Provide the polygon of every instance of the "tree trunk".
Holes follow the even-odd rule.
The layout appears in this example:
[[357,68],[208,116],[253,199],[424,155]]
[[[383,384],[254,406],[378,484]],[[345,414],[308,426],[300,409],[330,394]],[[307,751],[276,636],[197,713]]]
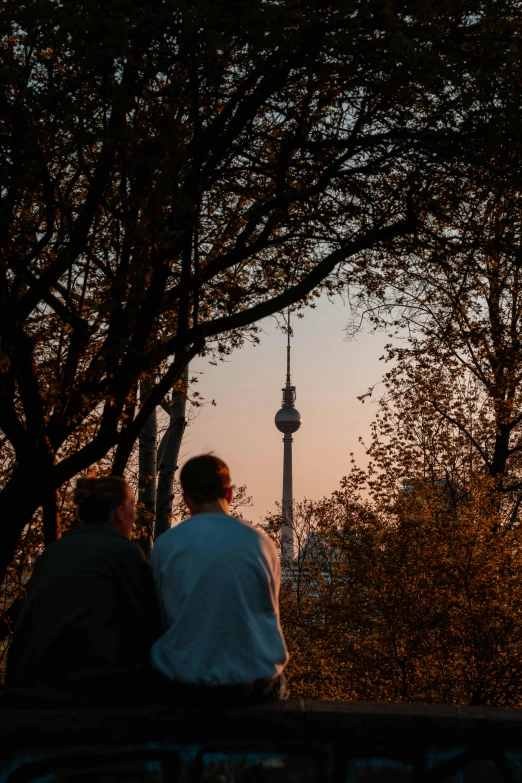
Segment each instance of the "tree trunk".
[[[153,530],[156,511],[157,441],[157,423],[156,408],[147,420],[139,435],[139,473],[138,496],[138,515],[137,524],[141,529],[139,543],[146,556],[150,557],[153,535]],[[140,384],[140,398],[142,402],[149,394],[152,384],[150,380],[143,380]]]
[[13,632],[22,610],[24,601],[24,597],[17,597],[5,612],[0,617],[0,642],[4,641]]
[[185,417],[188,381],[188,365],[184,371],[179,384],[173,389],[172,402],[169,413],[169,426],[162,439],[158,452],[158,463],[159,467],[157,492],[156,519],[154,537],[156,537],[170,528],[172,508],[174,475],[178,467],[177,463],[181,444],[186,423]]
[[47,546],[51,543],[56,540],[58,527],[59,516],[58,509],[58,497],[57,490],[53,488],[47,495],[42,503],[43,529],[44,545]]
[[13,477],[0,493],[0,584],[2,584],[10,564],[14,558],[23,531],[26,525],[30,524],[34,515],[41,503],[35,496],[27,492],[27,478],[19,474]]
[[509,456],[509,443],[512,432],[512,427],[508,424],[497,424],[497,431],[495,439],[495,443],[490,472],[491,476],[496,479],[497,489],[502,490],[506,472],[507,461]]

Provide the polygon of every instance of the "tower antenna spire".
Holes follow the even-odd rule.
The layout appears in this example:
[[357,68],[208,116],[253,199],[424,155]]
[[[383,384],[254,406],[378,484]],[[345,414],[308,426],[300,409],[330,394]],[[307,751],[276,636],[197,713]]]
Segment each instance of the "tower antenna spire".
[[286,382],[287,386],[291,384],[290,365],[290,336],[291,332],[290,321],[290,308],[288,308],[287,317],[287,371]]

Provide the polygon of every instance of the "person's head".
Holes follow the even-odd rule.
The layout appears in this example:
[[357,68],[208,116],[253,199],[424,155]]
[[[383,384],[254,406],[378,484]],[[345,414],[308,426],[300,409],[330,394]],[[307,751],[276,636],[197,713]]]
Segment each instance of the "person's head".
[[227,513],[232,496],[232,488],[228,466],[219,458],[211,454],[203,454],[187,461],[181,470],[180,479],[184,499],[192,514],[204,512],[219,511]]
[[100,478],[90,477],[78,479],[74,492],[74,502],[77,506],[77,514],[80,521],[87,525],[109,524],[129,538],[136,518],[134,494],[125,480],[116,476],[109,476]]

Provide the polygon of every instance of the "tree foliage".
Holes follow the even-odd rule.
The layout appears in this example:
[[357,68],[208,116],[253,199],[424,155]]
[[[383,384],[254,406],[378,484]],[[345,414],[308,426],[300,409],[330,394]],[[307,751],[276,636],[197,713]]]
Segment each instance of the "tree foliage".
[[[197,353],[213,351],[222,355],[237,346],[260,318],[311,299],[318,287],[335,290],[377,258],[413,247],[404,238],[426,239],[433,221],[447,220],[455,186],[493,177],[517,167],[517,89],[521,71],[516,43],[520,20],[514,2],[487,3],[341,2],[329,7],[320,2],[156,2],[15,0],[1,8],[0,139],[0,426],[3,450],[0,495],[0,572],[3,577],[30,525],[41,521],[45,544],[56,538],[64,486],[79,472],[102,459],[122,474],[140,431]],[[155,378],[143,400],[136,398],[140,380]]]
[[[492,114],[477,114],[472,95],[490,71],[506,72],[511,16],[491,16],[482,3],[427,5],[393,2],[325,5],[274,2],[226,3],[48,2],[19,0],[2,8],[1,253],[1,344],[0,427],[15,454],[0,494],[1,569],[3,574],[25,525],[41,506],[46,542],[55,538],[57,525],[57,488],[114,449],[113,470],[122,473],[140,429],[195,354],[207,351],[228,352],[258,319],[308,297],[318,285],[333,286],[351,270],[351,260],[361,251],[386,245],[415,229],[424,213],[438,161],[455,159]],[[152,371],[160,374],[145,400],[136,401],[137,382]],[[478,66],[484,51],[494,45],[497,59]]]
[[[322,501],[297,504],[293,512],[299,547],[296,559],[284,565],[281,595],[281,619],[291,658],[287,670],[292,696],[303,698],[487,705],[520,707],[522,703],[522,668],[519,652],[522,641],[522,587],[519,574],[522,567],[522,529],[518,527],[500,531],[500,520],[482,476],[468,477],[468,496],[455,505],[443,486],[419,480],[395,495],[360,495],[368,479],[356,470],[341,483],[341,489]],[[276,538],[282,521],[275,517],[267,521],[266,529]]]
[[[282,600],[283,622],[294,658],[289,667],[296,695],[310,697],[522,706],[522,673],[519,652],[522,641],[520,485],[521,399],[519,223],[514,209],[515,193],[482,193],[474,206],[468,202],[448,233],[437,231],[417,254],[392,255],[360,270],[366,281],[357,301],[377,326],[390,329],[395,338],[385,355],[392,365],[384,377],[367,452],[371,462],[364,471],[355,466],[331,499],[300,505],[294,510],[299,557],[287,565]],[[361,398],[367,403],[377,394],[375,388]],[[267,526],[275,533],[280,520],[273,518]]]
[[[389,469],[392,473],[397,449],[402,452],[401,464],[404,468],[405,450],[410,449],[413,464],[422,453],[424,476],[448,481],[456,489],[462,472],[481,471],[491,479],[514,523],[522,500],[522,399],[520,393],[522,374],[522,320],[519,193],[500,187],[495,191],[473,193],[455,212],[451,229],[434,226],[428,242],[414,254],[392,255],[378,267],[362,269],[364,280],[355,309],[364,308],[377,328],[390,328],[397,339],[387,347],[386,357],[392,368],[385,374],[378,427],[381,435],[369,449],[383,461],[387,452]],[[396,436],[399,428],[402,440]]]

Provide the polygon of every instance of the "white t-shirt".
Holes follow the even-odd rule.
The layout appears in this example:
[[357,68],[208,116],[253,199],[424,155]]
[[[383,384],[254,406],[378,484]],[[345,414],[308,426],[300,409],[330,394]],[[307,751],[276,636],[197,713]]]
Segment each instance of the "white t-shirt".
[[211,686],[241,684],[278,675],[289,659],[280,625],[278,603],[280,583],[280,565],[276,548],[268,536],[250,525],[223,513],[206,513],[193,516],[161,535],[155,543],[151,561],[156,588],[160,603],[165,631],[151,649],[151,664],[166,676],[178,682]]

